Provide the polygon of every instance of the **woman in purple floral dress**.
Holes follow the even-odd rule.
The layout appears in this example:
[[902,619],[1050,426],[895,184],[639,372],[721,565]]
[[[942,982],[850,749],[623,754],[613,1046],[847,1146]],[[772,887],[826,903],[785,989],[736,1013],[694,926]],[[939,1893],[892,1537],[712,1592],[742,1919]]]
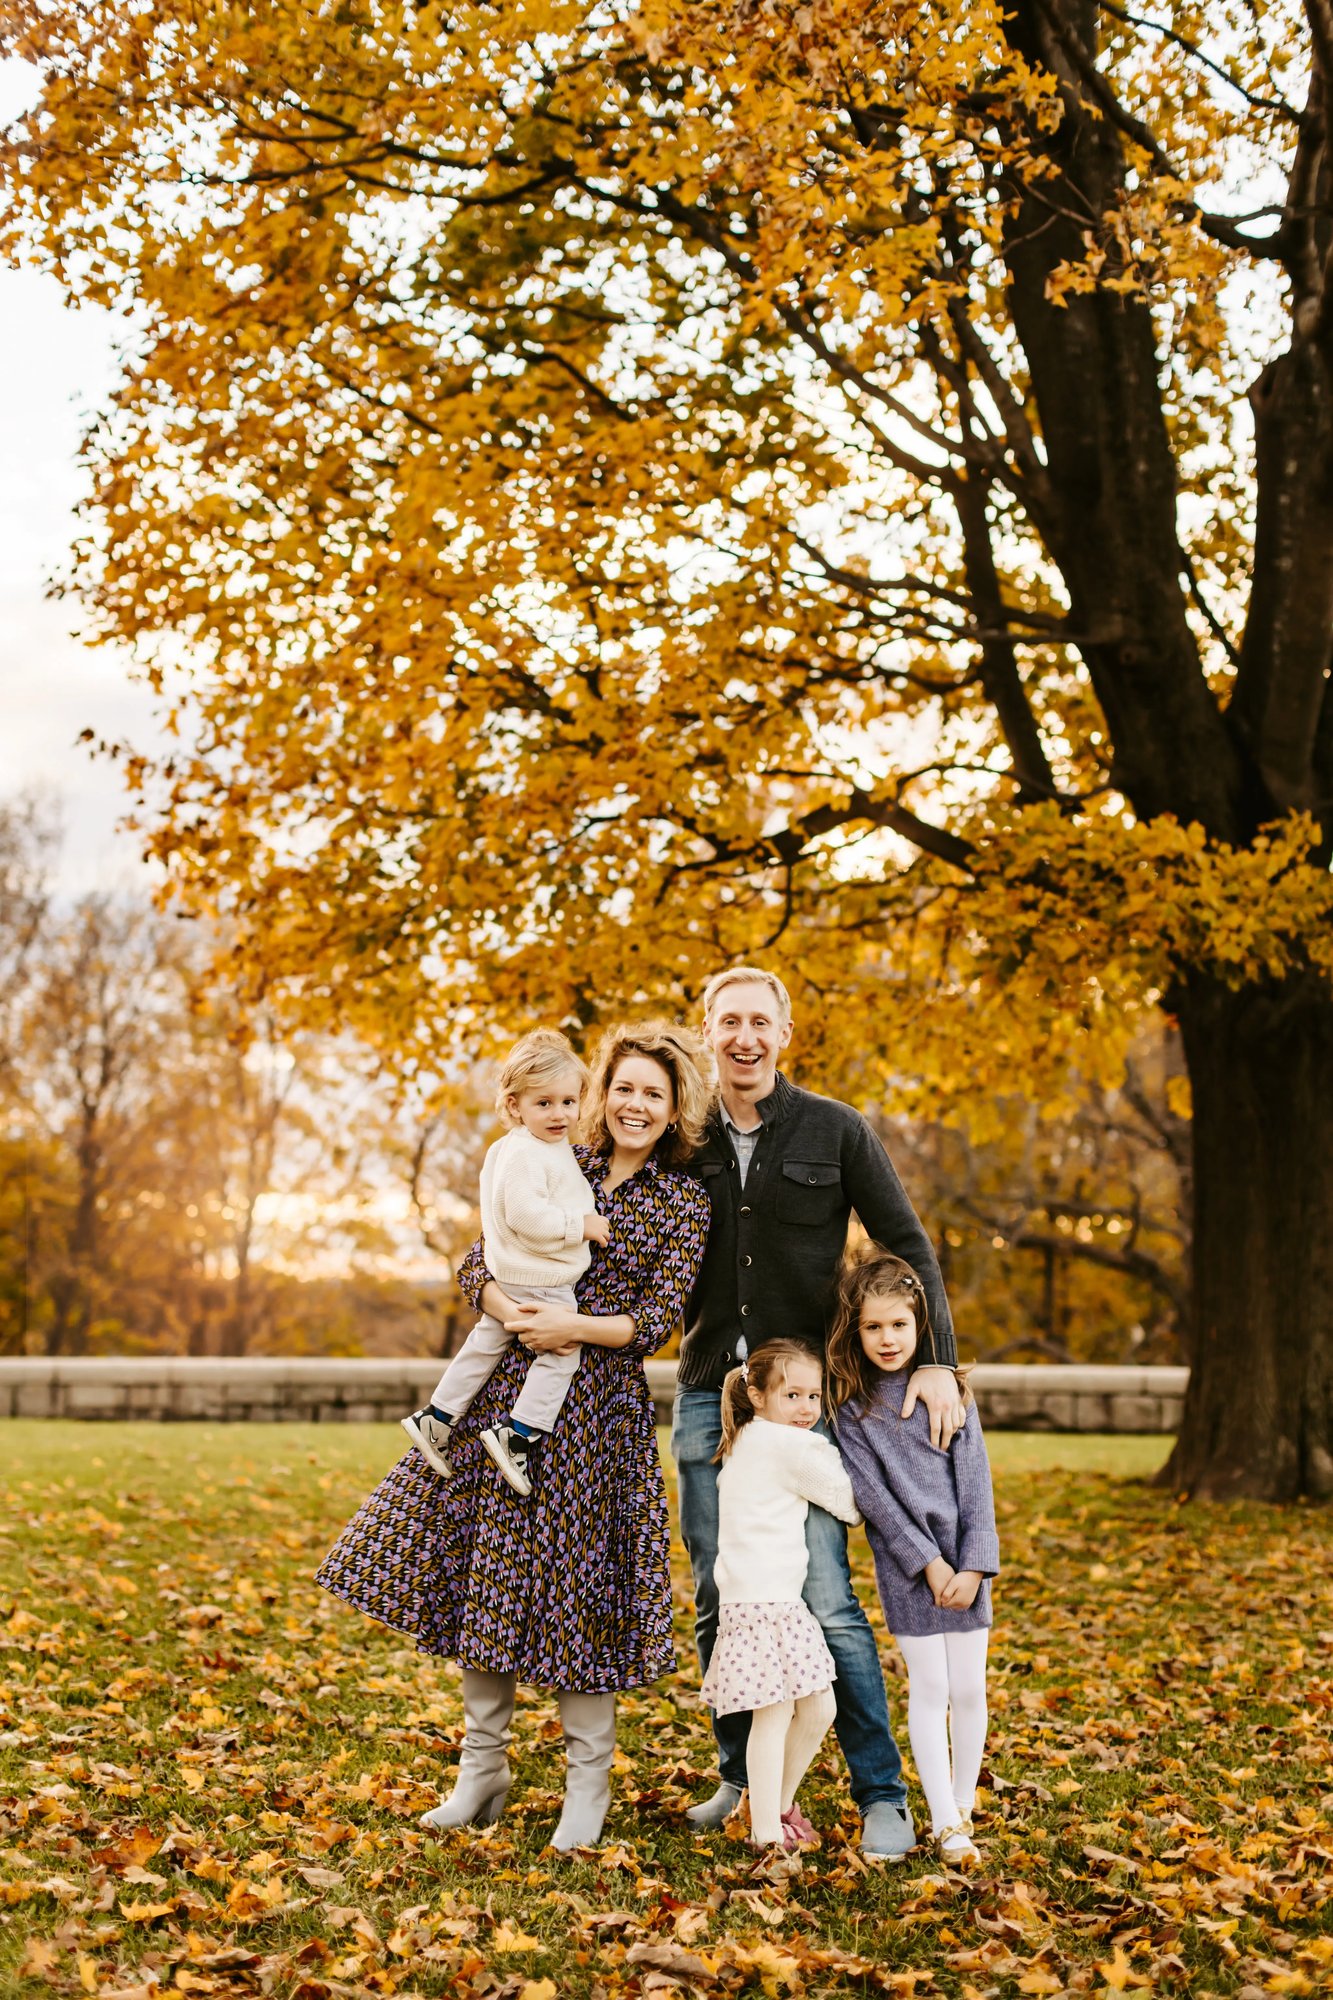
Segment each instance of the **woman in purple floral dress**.
[[[457,1658],[463,1670],[465,1740],[453,1794],[423,1822],[435,1828],[489,1822],[501,1811],[510,1781],[507,1752],[517,1681],[556,1689],[569,1759],[565,1803],[552,1844],[563,1850],[597,1841],[608,1806],[616,1692],[647,1684],[673,1667],[667,1504],[643,1362],[669,1339],[700,1265],[708,1230],[709,1202],[700,1184],[680,1170],[701,1140],[710,1100],[701,1046],[689,1032],[656,1020],[611,1030],[596,1053],[588,1122],[593,1141],[577,1153],[611,1233],[576,1288],[580,1312],[549,1304],[513,1305],[489,1276],[477,1243],[461,1266],[460,1283],[470,1300],[520,1330],[517,1343],[452,1433],[448,1482],[410,1451],[362,1506],[319,1568],[318,1581],[354,1607],[412,1636],[423,1650]],[[534,1355],[573,1342],[585,1348],[556,1428],[535,1453],[528,1499],[506,1484],[479,1443],[481,1432],[506,1418]]]

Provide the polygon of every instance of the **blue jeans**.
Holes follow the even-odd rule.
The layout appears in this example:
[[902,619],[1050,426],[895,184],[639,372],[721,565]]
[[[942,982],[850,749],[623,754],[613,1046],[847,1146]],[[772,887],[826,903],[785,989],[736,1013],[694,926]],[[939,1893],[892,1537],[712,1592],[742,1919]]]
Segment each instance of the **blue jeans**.
[[[849,1769],[853,1797],[863,1813],[878,1801],[906,1806],[901,1757],[890,1727],[884,1680],[874,1636],[851,1584],[844,1524],[823,1510],[811,1505],[805,1529],[810,1562],[803,1597],[822,1630],[835,1664],[836,1732]],[[702,1670],[706,1671],[718,1632],[718,1598],[713,1574],[718,1535],[717,1466],[712,1463],[721,1438],[721,1399],[718,1391],[685,1388],[676,1391],[671,1442],[678,1473],[681,1530],[694,1573],[696,1640]],[[713,1718],[722,1780],[744,1788],[749,1717],[744,1713]]]

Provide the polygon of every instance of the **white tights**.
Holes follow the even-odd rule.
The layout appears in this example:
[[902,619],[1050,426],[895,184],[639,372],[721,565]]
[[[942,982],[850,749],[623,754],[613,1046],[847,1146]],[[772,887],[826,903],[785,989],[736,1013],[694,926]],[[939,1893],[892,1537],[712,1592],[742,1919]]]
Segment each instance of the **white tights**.
[[988,1719],[985,1678],[988,1631],[984,1629],[914,1637],[894,1635],[909,1671],[908,1729],[913,1756],[931,1814],[933,1833],[937,1835],[972,1810],[982,1760]]
[[755,1844],[783,1844],[784,1832],[780,1815],[795,1803],[796,1792],[834,1718],[837,1704],[831,1688],[795,1699],[753,1710],[746,1754],[751,1835]]

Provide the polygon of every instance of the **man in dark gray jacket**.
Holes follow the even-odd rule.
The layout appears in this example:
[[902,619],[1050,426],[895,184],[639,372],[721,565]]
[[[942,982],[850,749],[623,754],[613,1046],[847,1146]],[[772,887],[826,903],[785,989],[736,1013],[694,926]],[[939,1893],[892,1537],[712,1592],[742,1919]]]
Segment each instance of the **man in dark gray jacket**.
[[[720,1103],[692,1169],[709,1191],[713,1216],[704,1261],[687,1307],[671,1440],[679,1475],[681,1527],[694,1574],[697,1646],[705,1670],[716,1638],[718,1600],[713,1578],[718,1526],[715,1455],[721,1437],[720,1388],[727,1371],[767,1337],[797,1336],[823,1352],[835,1279],[854,1210],[869,1236],[913,1265],[925,1289],[935,1344],[910,1381],[904,1416],[921,1400],[930,1411],[932,1440],[946,1448],[964,1413],[953,1369],[956,1358],[952,1324],[935,1253],[880,1141],[854,1108],[795,1087],[776,1067],[792,1033],[790,997],[775,974],[740,965],[713,976],[704,992],[704,1027],[718,1067]],[[813,1506],[806,1527],[810,1562],[804,1598],[821,1626],[836,1665],[837,1731],[863,1820],[862,1852],[872,1858],[898,1858],[916,1843],[874,1637],[851,1585],[844,1526]],[[714,1717],[721,1771],[717,1792],[687,1814],[696,1827],[718,1827],[738,1805],[744,1785],[748,1715]]]

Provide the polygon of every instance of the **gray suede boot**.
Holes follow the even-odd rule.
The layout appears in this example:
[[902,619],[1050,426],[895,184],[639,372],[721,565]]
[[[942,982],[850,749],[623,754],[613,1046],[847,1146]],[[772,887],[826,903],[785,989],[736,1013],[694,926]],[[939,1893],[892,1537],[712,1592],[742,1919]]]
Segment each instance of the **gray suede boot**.
[[615,1694],[586,1694],[563,1691],[557,1696],[567,1754],[567,1782],[561,1817],[550,1844],[559,1852],[598,1844],[610,1800],[610,1771],[615,1749]]
[[507,1754],[515,1699],[516,1676],[465,1668],[462,1673],[465,1738],[452,1793],[441,1805],[422,1816],[420,1824],[427,1829],[448,1829],[470,1824],[485,1825],[499,1817],[511,1783]]

